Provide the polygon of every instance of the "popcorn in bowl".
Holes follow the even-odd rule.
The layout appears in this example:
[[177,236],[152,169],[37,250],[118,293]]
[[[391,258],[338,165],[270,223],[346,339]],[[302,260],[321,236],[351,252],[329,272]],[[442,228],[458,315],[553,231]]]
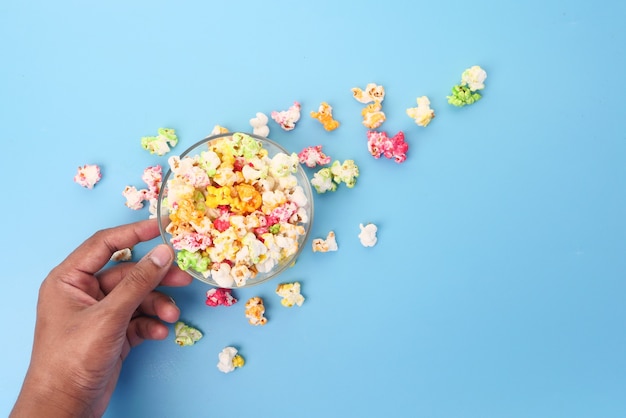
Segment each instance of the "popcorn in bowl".
[[176,251],[178,266],[203,282],[222,288],[246,287],[266,281],[276,276],[295,261],[308,237],[313,217],[313,201],[311,187],[296,153],[289,153],[279,145],[264,137],[236,132],[211,136],[194,145],[180,155],[168,158],[169,170],[165,176],[157,207],[157,216],[162,237]]

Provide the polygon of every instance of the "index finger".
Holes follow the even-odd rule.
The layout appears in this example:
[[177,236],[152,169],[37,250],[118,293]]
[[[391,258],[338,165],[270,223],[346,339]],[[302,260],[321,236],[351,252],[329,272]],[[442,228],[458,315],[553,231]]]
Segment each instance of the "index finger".
[[125,248],[129,248],[141,242],[148,241],[158,236],[159,232],[158,224],[156,219],[149,219],[114,227],[100,230],[95,233],[85,241],[68,256],[62,264],[66,263],[76,269],[88,274],[94,274],[100,270],[110,259],[114,252]]

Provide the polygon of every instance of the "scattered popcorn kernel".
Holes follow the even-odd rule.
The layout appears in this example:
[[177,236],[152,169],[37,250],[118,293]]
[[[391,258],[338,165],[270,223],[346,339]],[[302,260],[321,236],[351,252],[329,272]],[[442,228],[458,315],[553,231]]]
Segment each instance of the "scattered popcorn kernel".
[[177,321],[174,326],[175,334],[175,342],[180,346],[189,346],[193,345],[203,337],[202,333],[197,329],[185,324],[181,321]]
[[253,129],[253,133],[260,136],[264,137],[268,137],[270,131],[268,124],[269,118],[263,113],[257,112],[255,118],[250,119],[249,123]]
[[325,165],[331,162],[331,158],[323,153],[321,144],[316,146],[310,146],[305,148],[298,154],[299,162],[306,165],[308,167],[312,168],[318,165]]
[[158,136],[147,136],[141,138],[141,147],[153,154],[157,154],[158,156],[162,156],[169,152],[179,142],[174,129],[168,128],[158,128]]
[[377,235],[376,237],[377,230],[377,226],[369,222],[367,225],[360,224],[359,226],[361,231],[358,236],[362,245],[366,247],[373,247],[377,242]]
[[245,305],[245,315],[251,325],[265,325],[267,322],[267,318],[264,317],[265,309],[264,304],[262,298],[258,297],[253,297],[248,300]]
[[102,177],[99,165],[91,164],[87,164],[80,167],[78,167],[77,173],[74,177],[74,181],[81,186],[86,188],[91,189],[100,181]]
[[385,95],[385,90],[383,86],[378,85],[374,83],[368,83],[364,90],[357,87],[352,88],[353,97],[358,101],[365,104],[373,102],[377,102],[381,103],[384,99]]
[[448,103],[457,107],[461,107],[472,104],[481,99],[482,96],[476,92],[472,92],[468,87],[455,85],[452,89],[452,94],[448,97],[447,95]]
[[407,115],[414,120],[417,125],[422,127],[426,127],[431,121],[435,116],[434,110],[430,109],[430,102],[427,96],[421,96],[416,99],[417,107],[409,108],[406,111]]
[[132,259],[132,252],[131,248],[124,248],[113,253],[110,259],[112,261],[119,262],[124,261],[128,261]]
[[342,164],[338,161],[334,161],[330,168],[330,170],[333,176],[333,181],[338,184],[342,182],[345,183],[348,188],[353,188],[359,175],[359,169],[353,160],[345,160]]
[[330,131],[334,130],[338,128],[340,124],[339,122],[333,119],[332,112],[332,108],[327,102],[322,102],[319,107],[317,112],[313,111],[310,113],[311,117],[318,120],[323,126],[326,131]]
[[370,129],[375,129],[381,126],[386,119],[385,113],[382,111],[382,107],[380,101],[376,101],[363,108],[361,112],[363,119],[362,124],[366,127]]
[[453,86],[451,95],[447,97],[448,103],[457,107],[461,107],[472,104],[481,99],[482,95],[476,91],[484,89],[484,82],[487,76],[486,72],[479,66],[473,66],[473,67],[466,69],[462,74],[461,84]]
[[231,289],[225,288],[213,288],[208,290],[206,294],[206,305],[208,306],[215,307],[220,305],[227,306],[231,306],[237,302],[237,300],[232,294]]
[[314,173],[313,177],[310,182],[313,187],[315,188],[316,192],[321,194],[329,191],[334,192],[337,188],[337,184],[333,180],[333,174],[330,168],[326,167],[319,170],[318,172]]
[[143,203],[145,199],[145,190],[139,190],[133,186],[126,186],[122,193],[123,196],[126,200],[125,205],[133,210],[138,210],[143,207]]
[[404,133],[401,131],[392,137],[391,138],[387,136],[386,132],[372,131],[367,132],[368,143],[368,150],[373,157],[378,159],[382,155],[389,159],[394,159],[398,164],[403,162],[407,159],[408,144],[405,140]]
[[282,298],[281,303],[284,307],[291,307],[295,305],[300,306],[304,303],[305,298],[301,294],[301,288],[300,283],[296,281],[292,283],[283,283],[278,285],[276,290],[276,294]]
[[156,205],[161,188],[162,176],[162,168],[160,165],[156,165],[145,168],[141,178],[146,184],[148,188],[139,190],[134,186],[126,186],[122,193],[126,200],[125,205],[131,209],[138,210],[142,208],[144,204],[144,201],[148,201],[150,206],[150,218],[156,217]]
[[217,367],[221,372],[225,373],[229,373],[235,370],[235,368],[239,368],[244,366],[245,362],[242,356],[238,354],[238,350],[235,348],[230,346],[225,348],[219,353],[218,357],[219,361],[218,362]]
[[295,128],[295,124],[300,118],[300,112],[301,106],[299,102],[295,102],[288,110],[282,111],[271,111],[271,118],[277,123],[281,126],[281,128],[287,131],[293,130]]
[[487,73],[479,66],[472,66],[464,71],[462,74],[462,78],[461,85],[466,86],[472,91],[481,90],[485,88],[484,82],[487,77]]
[[215,125],[211,132],[210,132],[209,136],[212,136],[222,134],[229,133],[229,130],[226,128],[220,125]]
[[318,238],[312,240],[312,247],[314,252],[322,252],[337,251],[338,247],[334,231],[330,231],[327,236],[326,239]]

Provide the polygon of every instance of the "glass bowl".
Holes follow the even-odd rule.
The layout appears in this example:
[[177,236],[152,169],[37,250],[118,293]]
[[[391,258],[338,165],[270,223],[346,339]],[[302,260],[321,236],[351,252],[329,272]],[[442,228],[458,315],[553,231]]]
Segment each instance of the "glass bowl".
[[175,250],[178,266],[197,279],[215,287],[234,288],[250,287],[272,279],[294,263],[307,242],[313,219],[313,197],[310,183],[295,153],[290,153],[280,145],[269,139],[248,133],[235,132],[210,136],[198,142],[179,155],[168,158],[169,169],[164,177],[156,208],[161,238]]

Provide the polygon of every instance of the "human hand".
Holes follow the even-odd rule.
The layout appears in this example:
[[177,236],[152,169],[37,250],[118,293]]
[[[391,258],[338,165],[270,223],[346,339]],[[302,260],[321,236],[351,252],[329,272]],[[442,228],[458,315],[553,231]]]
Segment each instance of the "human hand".
[[48,274],[40,287],[34,339],[30,365],[21,392],[10,417],[35,416],[67,416],[78,417],[103,415],[117,382],[123,362],[132,348],[145,340],[162,340],[168,335],[168,328],[162,321],[173,323],[178,320],[180,312],[170,297],[154,289],[158,286],[183,286],[191,283],[191,276],[172,265],[174,255],[170,247],[161,243],[137,263],[125,262],[103,270],[113,252],[154,238],[159,234],[156,220],[152,219],[98,231],[88,239]]

